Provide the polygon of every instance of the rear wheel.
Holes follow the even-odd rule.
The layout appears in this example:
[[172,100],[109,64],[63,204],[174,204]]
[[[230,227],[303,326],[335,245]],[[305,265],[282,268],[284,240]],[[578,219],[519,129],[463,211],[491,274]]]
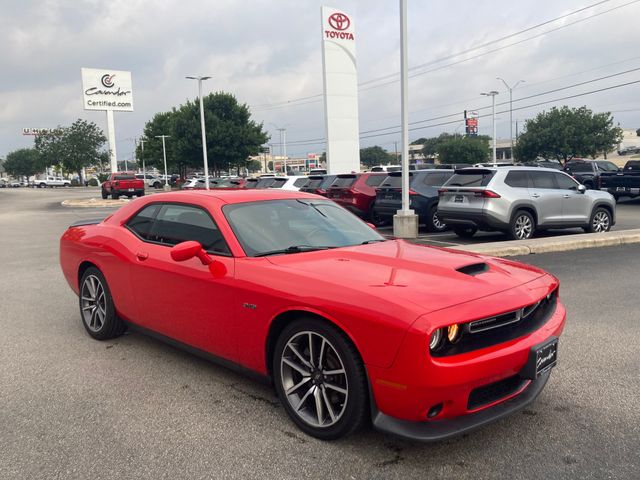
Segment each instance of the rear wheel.
[[454,227],[453,230],[455,234],[459,237],[464,238],[471,238],[477,232],[477,228],[473,227]]
[[84,273],[80,282],[80,292],[79,305],[84,327],[92,338],[99,340],[107,340],[121,335],[125,331],[125,326],[122,321],[116,314],[114,305],[108,285],[102,273],[96,267],[90,267]]
[[377,227],[385,225],[387,223],[385,219],[378,214],[375,209],[375,204],[372,204],[369,211],[369,218],[371,222],[372,223]]
[[535,231],[535,222],[532,215],[526,211],[522,210],[516,212],[512,219],[508,233],[510,238],[516,240],[523,240],[531,238]]
[[332,326],[314,318],[303,318],[288,325],[277,340],[273,361],[273,369],[276,391],[288,415],[299,428],[309,435],[325,440],[337,439],[355,431],[365,423],[368,413],[368,393],[365,369],[358,353],[355,348],[342,332]]
[[608,210],[602,207],[597,207],[593,212],[590,219],[589,226],[585,230],[586,232],[591,233],[603,233],[609,231],[611,227],[611,215]]
[[107,199],[108,197],[108,192],[105,191],[107,190],[102,189],[101,193],[102,199]]
[[446,230],[447,226],[441,219],[438,214],[437,209],[437,205],[432,207],[429,211],[429,215],[427,223],[427,230],[434,232],[442,232]]

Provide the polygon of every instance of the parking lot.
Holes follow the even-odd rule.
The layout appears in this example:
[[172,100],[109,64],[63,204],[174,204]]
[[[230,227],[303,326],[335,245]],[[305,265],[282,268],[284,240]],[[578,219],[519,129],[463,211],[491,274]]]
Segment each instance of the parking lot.
[[[435,444],[413,443],[368,430],[336,442],[322,442],[304,435],[289,421],[271,388],[137,333],[104,343],[91,340],[81,325],[77,300],[62,276],[58,263],[58,239],[67,226],[78,219],[105,217],[113,208],[70,208],[59,205],[63,199],[99,196],[99,190],[73,189],[0,189],[0,405],[0,479],[110,478],[381,478],[536,479],[540,478],[623,479],[640,478],[640,414],[638,406],[640,358],[637,340],[640,330],[634,287],[638,285],[639,245],[528,256],[519,260],[543,267],[561,279],[561,297],[568,310],[567,325],[559,347],[559,362],[545,390],[534,404],[515,415],[464,436]],[[640,200],[620,202],[616,230],[640,227]],[[435,245],[462,244],[462,240],[449,232],[422,237]],[[479,234],[467,242],[501,241],[504,235]]]

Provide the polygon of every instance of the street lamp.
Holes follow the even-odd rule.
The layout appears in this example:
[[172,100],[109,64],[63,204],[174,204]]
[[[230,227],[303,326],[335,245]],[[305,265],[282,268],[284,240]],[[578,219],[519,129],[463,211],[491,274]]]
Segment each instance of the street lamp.
[[491,91],[489,92],[484,92],[480,95],[488,96],[492,96],[492,111],[493,133],[493,163],[497,163],[496,148],[496,129],[495,106],[495,96],[500,93],[496,91]]
[[284,174],[287,175],[286,151],[286,125],[279,127],[275,124],[271,123],[280,133],[280,139],[281,153],[283,160],[283,166]]
[[205,184],[205,188],[209,190],[208,159],[207,154],[207,149],[205,127],[205,122],[203,106],[202,87],[202,81],[207,80],[211,78],[210,76],[187,76],[186,79],[190,79],[197,80],[198,82],[199,101],[202,138],[203,154],[204,166]]
[[511,151],[510,151],[512,162],[513,160],[513,153],[514,143],[513,130],[512,107],[512,92],[520,83],[524,83],[526,80],[520,80],[511,88],[504,79],[500,77],[495,78],[501,80],[506,87],[509,91],[509,109],[510,117],[509,115],[510,121],[510,133]]
[[141,154],[143,170],[143,177],[145,180],[146,183],[146,171],[144,155],[144,144],[147,140],[143,137],[142,136],[139,140],[141,147]]
[[168,135],[159,135],[155,137],[157,138],[161,138],[162,140],[163,149],[164,167],[164,173],[165,181],[164,190],[166,191],[170,190],[170,188],[168,184],[167,165],[166,158],[166,150],[165,139],[171,137]]

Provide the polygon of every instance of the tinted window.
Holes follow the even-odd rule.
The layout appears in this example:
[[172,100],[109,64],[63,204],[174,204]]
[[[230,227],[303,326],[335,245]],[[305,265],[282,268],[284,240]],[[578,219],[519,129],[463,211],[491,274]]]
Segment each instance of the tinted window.
[[[402,188],[402,177],[401,174],[387,176],[380,185],[381,188]],[[409,181],[412,182],[413,177],[413,173],[410,172],[410,176]]]
[[599,170],[607,172],[616,172],[618,171],[618,167],[614,163],[606,161],[597,161],[596,164]]
[[549,189],[553,189],[557,188],[554,179],[554,173],[550,172],[529,172],[530,177],[534,188]]
[[555,178],[557,183],[557,188],[565,190],[577,190],[578,185],[577,182],[567,175],[560,173],[554,173]]
[[630,161],[626,162],[624,169],[627,170],[640,170],[640,161]]
[[271,184],[270,183],[269,188],[282,188],[286,182],[288,180],[285,178],[279,178],[275,179],[271,179],[273,180]]
[[320,187],[320,188],[325,189],[332,185],[335,180],[337,176],[335,175],[330,175],[325,177]]
[[149,240],[172,246],[185,241],[198,241],[205,250],[215,253],[229,254],[229,250],[218,228],[207,212],[200,208],[192,206],[175,204],[163,204],[157,216],[149,236]]
[[371,172],[384,172],[385,170],[385,168],[383,167],[372,167],[371,170]]
[[426,186],[436,187],[441,186],[453,175],[453,172],[442,172],[440,173],[431,173],[422,175],[422,184]]
[[308,189],[313,189],[317,188],[322,184],[323,180],[322,178],[316,178],[314,179],[309,179],[307,183],[305,184],[303,188]]
[[365,183],[366,185],[370,186],[375,187],[379,186],[386,177],[384,176],[386,175],[371,175],[366,178]]
[[274,184],[275,180],[275,178],[269,177],[267,178],[262,178],[258,179],[258,180],[255,187],[253,188],[266,188],[270,187]]
[[572,172],[592,172],[592,167],[590,163],[582,162],[578,162],[574,163],[569,163],[567,166],[567,170],[568,170]]
[[505,183],[509,186],[515,188],[528,188],[528,171],[523,171],[513,170],[515,171],[510,171],[507,175],[505,179]]
[[402,169],[402,167],[400,166],[389,166],[391,167],[387,167],[387,172],[394,172],[401,171]]
[[294,181],[294,186],[299,188],[307,184],[309,180],[307,177],[302,177]]
[[246,184],[245,187],[245,188],[250,189],[256,188],[258,183],[259,182],[255,179],[248,179]]
[[134,175],[128,174],[119,174],[114,176],[114,180],[132,180],[136,178]]
[[153,220],[160,206],[157,204],[151,205],[144,208],[127,222],[127,227],[143,239],[149,239],[149,236]]
[[472,170],[468,172],[460,171],[455,173],[445,185],[451,186],[474,187],[487,186],[489,182],[495,173],[492,171],[486,171],[478,172],[478,170]]
[[350,176],[338,176],[331,186],[332,188],[337,187],[348,187],[352,185],[355,181],[357,176],[353,175],[348,175]]

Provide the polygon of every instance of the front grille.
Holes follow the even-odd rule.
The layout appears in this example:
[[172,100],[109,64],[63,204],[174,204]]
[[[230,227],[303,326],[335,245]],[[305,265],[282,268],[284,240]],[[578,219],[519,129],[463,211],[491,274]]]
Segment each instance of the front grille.
[[440,349],[431,353],[434,358],[459,354],[491,346],[524,336],[538,329],[548,321],[556,310],[557,302],[557,289],[536,302],[519,309],[491,317],[481,319],[465,324],[461,324],[462,332],[460,340],[454,344],[446,344]]
[[467,407],[468,410],[474,410],[505,398],[515,393],[526,385],[528,380],[524,379],[518,375],[515,375],[493,383],[474,389],[469,395]]

